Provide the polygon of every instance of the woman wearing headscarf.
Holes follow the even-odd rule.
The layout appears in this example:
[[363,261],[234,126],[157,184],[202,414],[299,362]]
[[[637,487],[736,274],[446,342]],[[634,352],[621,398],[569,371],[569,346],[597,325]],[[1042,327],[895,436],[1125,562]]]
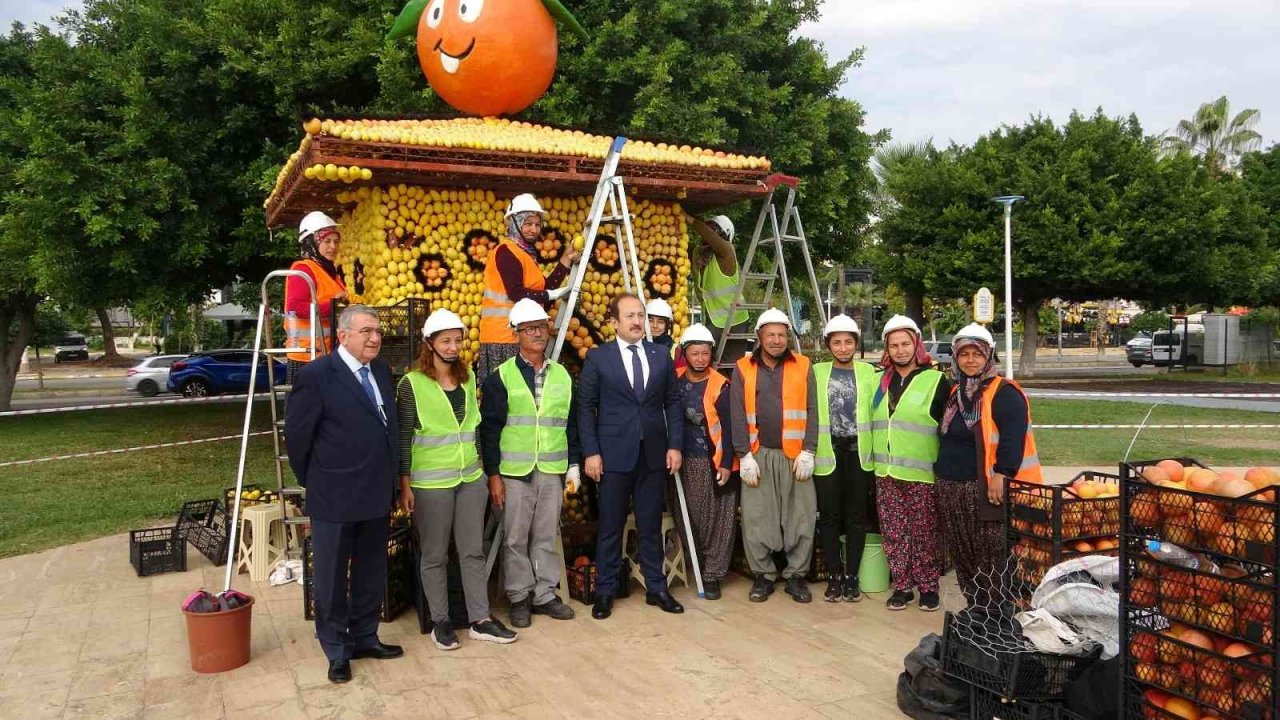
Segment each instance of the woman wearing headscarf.
[[510,312],[515,303],[526,297],[535,301],[545,308],[569,292],[569,287],[556,289],[563,282],[580,253],[571,247],[566,248],[556,268],[544,278],[534,244],[542,238],[544,211],[533,194],[521,194],[512,199],[505,214],[507,235],[489,255],[486,261],[479,333],[481,347],[476,379],[481,385],[489,373],[497,370],[500,365],[518,353],[515,335],[508,322]]
[[1006,569],[1007,557],[1004,523],[1004,487],[1008,477],[1027,482],[1043,482],[1032,431],[1027,396],[1015,382],[1000,377],[995,369],[994,339],[986,329],[977,323],[965,327],[952,339],[954,384],[943,414],[938,457],[935,466],[938,512],[943,540],[955,564],[959,587],[970,605],[986,607],[1003,596],[999,591],[1009,579]]
[[[304,273],[310,278],[315,289],[317,325],[315,332],[318,342],[316,354],[325,354],[331,350],[331,318],[333,301],[346,301],[348,296],[342,273],[335,264],[341,239],[337,222],[323,212],[313,211],[305,216],[299,226],[300,259],[292,264],[290,269]],[[286,336],[286,347],[298,349],[287,354],[289,379],[293,377],[299,368],[311,359],[311,293],[304,279],[291,275],[285,282],[284,325]]]

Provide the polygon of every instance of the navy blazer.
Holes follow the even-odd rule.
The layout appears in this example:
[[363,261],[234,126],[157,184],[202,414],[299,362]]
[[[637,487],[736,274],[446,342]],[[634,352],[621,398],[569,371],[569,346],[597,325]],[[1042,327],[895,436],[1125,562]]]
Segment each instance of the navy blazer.
[[297,373],[287,402],[285,436],[290,466],[301,485],[307,488],[306,510],[309,517],[322,521],[352,522],[388,516],[398,482],[398,427],[390,371],[384,360],[376,359],[370,364],[371,378],[382,398],[387,421],[383,423],[376,408],[355,375],[335,351],[308,363]]
[[577,387],[578,413],[578,429],[584,457],[598,454],[602,456],[604,472],[628,473],[635,469],[642,450],[650,468],[664,468],[666,450],[683,448],[682,405],[673,363],[668,353],[655,343],[641,341],[651,371],[641,400],[637,399],[627,375],[620,346],[614,340],[588,353]]

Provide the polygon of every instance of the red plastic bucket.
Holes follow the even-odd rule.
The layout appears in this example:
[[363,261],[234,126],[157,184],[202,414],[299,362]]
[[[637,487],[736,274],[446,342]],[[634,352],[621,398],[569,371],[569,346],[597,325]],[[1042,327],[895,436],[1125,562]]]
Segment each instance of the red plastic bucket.
[[198,673],[216,673],[231,670],[247,664],[250,658],[252,608],[255,601],[250,597],[249,602],[235,609],[211,613],[199,613],[183,610],[186,617],[191,668]]

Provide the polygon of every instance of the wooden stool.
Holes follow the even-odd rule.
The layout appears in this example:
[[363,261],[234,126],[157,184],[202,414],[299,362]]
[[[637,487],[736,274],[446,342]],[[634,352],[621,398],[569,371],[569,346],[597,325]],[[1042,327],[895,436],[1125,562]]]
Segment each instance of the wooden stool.
[[236,566],[237,572],[248,569],[251,581],[259,582],[267,580],[274,562],[285,554],[284,548],[285,530],[283,520],[284,516],[281,504],[272,502],[246,507],[241,510],[240,519],[238,559]]
[[[666,549],[667,534],[677,532],[675,521],[670,513],[664,512],[662,516],[662,522],[660,534],[663,547],[663,564],[662,571],[670,588],[677,579],[687,587],[689,583],[685,567],[685,558],[682,541],[677,534],[672,552],[668,553]],[[632,533],[638,533],[634,513],[628,516],[622,537],[623,552],[630,562],[632,576],[644,586],[643,572],[636,556],[628,552],[628,540]],[[638,554],[638,536],[636,553]]]

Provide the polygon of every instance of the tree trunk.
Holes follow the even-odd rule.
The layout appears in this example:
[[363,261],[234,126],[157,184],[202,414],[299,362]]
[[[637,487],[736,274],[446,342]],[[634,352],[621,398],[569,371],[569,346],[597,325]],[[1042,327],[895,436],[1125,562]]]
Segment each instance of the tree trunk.
[[108,360],[118,360],[120,357],[115,345],[115,339],[114,332],[106,307],[96,307],[94,310],[99,320],[103,334],[104,354],[103,359]]
[[904,288],[904,303],[905,307],[904,314],[912,319],[920,326],[925,325],[923,292],[919,290]]
[[[10,412],[12,396],[16,383],[16,378],[24,351],[34,334],[35,310],[38,303],[38,297],[32,293],[19,291],[7,294],[0,301],[0,412]],[[14,322],[17,326],[15,333]]]
[[[1027,302],[1020,308],[1024,325],[1022,345],[1018,373],[1018,377],[1027,378],[1034,378],[1036,369],[1036,357],[1038,341],[1039,321],[1039,301]],[[1012,362],[1012,357],[1007,361]]]

